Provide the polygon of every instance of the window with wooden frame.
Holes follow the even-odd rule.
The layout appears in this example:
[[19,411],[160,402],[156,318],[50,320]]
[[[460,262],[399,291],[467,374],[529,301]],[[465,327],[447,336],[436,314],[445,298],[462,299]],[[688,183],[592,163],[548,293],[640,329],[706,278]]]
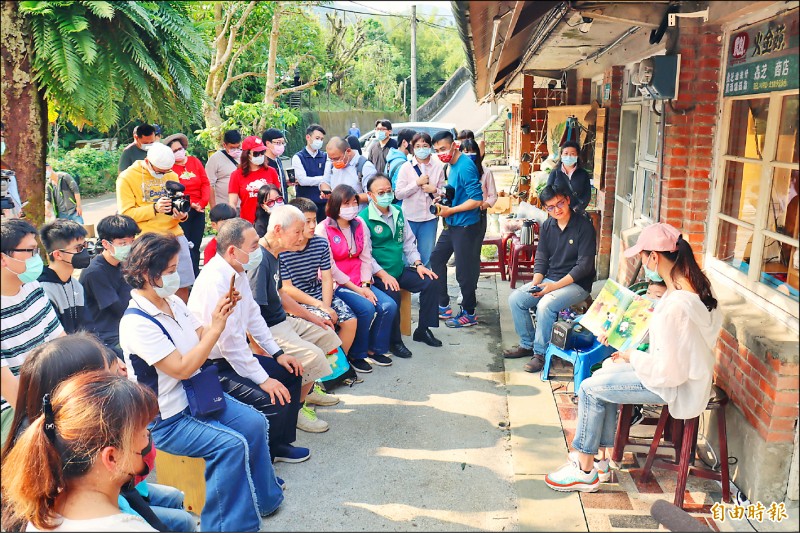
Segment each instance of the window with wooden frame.
[[720,156],[717,160],[717,179],[709,251],[709,263],[711,267],[794,316],[798,316],[800,256],[798,250],[798,205],[800,189],[798,182],[800,175],[798,133],[798,90],[729,98],[725,99],[721,133]]

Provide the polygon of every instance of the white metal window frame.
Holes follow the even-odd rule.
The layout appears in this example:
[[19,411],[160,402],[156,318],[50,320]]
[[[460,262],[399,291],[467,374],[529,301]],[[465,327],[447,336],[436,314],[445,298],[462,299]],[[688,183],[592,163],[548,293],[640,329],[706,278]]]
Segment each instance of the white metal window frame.
[[[754,300],[761,308],[774,313],[783,322],[798,330],[797,318],[800,314],[797,301],[760,282],[765,239],[769,238],[796,247],[800,246],[797,240],[768,229],[768,214],[771,198],[772,177],[775,169],[798,169],[798,164],[776,161],[779,123],[781,119],[782,103],[785,96],[798,94],[798,89],[723,98],[723,111],[717,130],[717,156],[714,166],[715,174],[709,231],[706,247],[706,267],[733,281],[747,295],[757,296]],[[762,160],[729,155],[726,155],[730,131],[729,124],[733,101],[769,97],[768,115]],[[768,192],[759,196],[753,225],[721,212],[725,183],[725,167],[728,162],[736,162],[761,166],[759,190]],[[723,221],[753,232],[748,274],[715,257],[720,226]]]

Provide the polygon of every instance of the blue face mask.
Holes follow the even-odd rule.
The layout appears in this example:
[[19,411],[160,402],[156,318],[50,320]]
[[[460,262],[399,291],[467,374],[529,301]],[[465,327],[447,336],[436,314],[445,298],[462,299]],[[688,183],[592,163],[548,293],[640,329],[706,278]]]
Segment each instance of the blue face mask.
[[569,167],[577,164],[578,158],[577,156],[566,155],[562,155],[564,156],[561,156],[561,160],[564,165]]
[[[37,254],[24,261],[26,268],[24,272],[20,274],[15,273],[23,284],[29,283],[38,279],[43,270],[43,262],[40,256]],[[22,261],[15,258],[10,257],[8,258],[17,261]]]
[[389,207],[392,203],[394,199],[394,195],[393,191],[388,193],[382,194],[376,196],[376,204],[382,207]]
[[415,156],[420,160],[424,160],[430,157],[432,151],[431,148],[427,147],[419,147],[421,148],[416,148],[414,151]]
[[648,256],[648,259],[643,265],[645,276],[648,280],[655,282],[663,282],[663,279],[657,271],[658,270],[650,270],[647,265],[650,260]]
[[380,130],[376,132],[376,138],[380,141],[381,141],[385,140],[387,136],[387,132],[383,130]]
[[474,162],[476,162],[477,156],[477,154],[469,153],[462,154]]

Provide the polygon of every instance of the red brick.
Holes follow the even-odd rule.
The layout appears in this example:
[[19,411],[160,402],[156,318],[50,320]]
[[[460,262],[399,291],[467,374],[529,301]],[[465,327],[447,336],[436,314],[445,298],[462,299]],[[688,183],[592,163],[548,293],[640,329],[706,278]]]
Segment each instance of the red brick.
[[765,396],[773,400],[774,400],[777,394],[775,388],[762,377],[762,378],[758,380],[758,384],[762,391]]
[[767,363],[776,371],[780,371],[780,369],[781,361],[777,358],[768,353],[767,356]]
[[787,363],[783,363],[780,367],[780,373],[783,375],[791,375],[796,376],[800,375],[800,365],[796,364]]
[[773,432],[769,432],[764,439],[768,442],[781,442],[790,443],[794,441],[794,432],[782,432],[777,431]]
[[773,416],[778,417],[793,418],[797,418],[800,413],[800,406],[796,405],[775,405],[772,410]]
[[798,391],[778,391],[775,396],[774,401],[778,404],[798,404]]
[[798,381],[798,377],[794,376],[778,376],[775,385],[776,390],[793,390],[797,391],[800,387],[800,383]]
[[773,417],[769,425],[770,431],[793,431],[797,422],[797,418],[777,418]]
[[669,152],[670,156],[685,156],[689,154],[689,153],[686,147],[682,146],[676,146],[672,148],[671,148]]

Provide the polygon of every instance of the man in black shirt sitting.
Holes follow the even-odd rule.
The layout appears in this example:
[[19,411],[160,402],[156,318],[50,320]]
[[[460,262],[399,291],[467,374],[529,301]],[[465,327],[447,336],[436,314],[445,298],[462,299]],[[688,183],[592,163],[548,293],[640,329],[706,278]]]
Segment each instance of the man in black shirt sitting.
[[[553,326],[560,311],[583,300],[589,295],[595,275],[596,235],[592,223],[587,217],[578,215],[571,209],[571,194],[548,185],[539,193],[539,198],[550,216],[542,225],[535,257],[533,280],[511,294],[509,301],[516,331],[520,338],[520,343],[516,348],[503,352],[506,358],[532,357],[524,369],[529,372],[539,372],[544,364],[544,356]],[[530,315],[531,308],[536,308],[536,327],[534,328]]]
[[138,225],[132,218],[125,215],[112,215],[102,219],[97,225],[98,242],[102,244],[102,250],[80,274],[80,283],[84,288],[89,330],[98,336],[103,344],[115,351],[122,361],[122,352],[119,346],[119,324],[122,316],[129,305],[131,288],[123,277],[121,262],[127,258],[135,237],[140,231]]

